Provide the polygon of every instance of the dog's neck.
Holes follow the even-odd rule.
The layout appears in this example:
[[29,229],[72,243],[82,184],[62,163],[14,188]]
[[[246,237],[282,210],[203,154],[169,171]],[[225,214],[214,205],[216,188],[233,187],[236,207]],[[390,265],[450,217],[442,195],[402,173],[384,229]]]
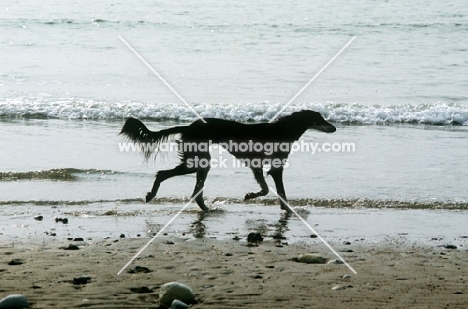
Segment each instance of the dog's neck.
[[278,136],[281,136],[285,141],[289,142],[293,142],[298,140],[305,132],[308,128],[305,126],[298,125],[297,122],[289,121],[280,121],[275,123],[278,131]]

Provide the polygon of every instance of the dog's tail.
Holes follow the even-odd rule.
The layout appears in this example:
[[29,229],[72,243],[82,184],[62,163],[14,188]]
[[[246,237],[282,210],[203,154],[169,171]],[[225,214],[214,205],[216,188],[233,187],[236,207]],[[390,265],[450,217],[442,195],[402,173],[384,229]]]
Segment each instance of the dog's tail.
[[139,144],[140,148],[144,155],[146,160],[150,158],[153,153],[158,153],[160,144],[167,142],[170,136],[183,133],[186,130],[187,126],[179,126],[170,128],[155,132],[148,129],[140,120],[133,118],[128,118],[125,123],[120,133],[122,135],[126,136],[130,140],[134,142]]

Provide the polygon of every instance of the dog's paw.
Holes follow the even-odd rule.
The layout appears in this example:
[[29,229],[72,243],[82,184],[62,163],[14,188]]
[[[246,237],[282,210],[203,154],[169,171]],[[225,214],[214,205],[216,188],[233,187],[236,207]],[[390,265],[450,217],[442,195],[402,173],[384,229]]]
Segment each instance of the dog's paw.
[[155,196],[156,195],[150,192],[148,192],[146,196],[146,203],[147,203],[152,200]]
[[290,214],[292,213],[292,210],[287,205],[283,205],[281,202],[281,209],[285,211]]
[[247,192],[244,198],[244,200],[247,200],[257,197],[257,194],[252,192],[248,193]]

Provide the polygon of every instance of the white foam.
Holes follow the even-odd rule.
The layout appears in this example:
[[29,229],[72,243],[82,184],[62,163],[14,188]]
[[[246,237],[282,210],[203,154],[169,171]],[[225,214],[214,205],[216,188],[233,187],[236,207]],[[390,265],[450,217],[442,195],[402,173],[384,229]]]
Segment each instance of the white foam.
[[[194,113],[183,104],[171,103],[113,102],[72,98],[21,97],[17,98],[7,98],[0,102],[0,117],[9,118],[50,118],[73,119],[123,119],[131,116],[142,119],[185,121],[192,121],[197,119]],[[443,103],[433,104],[376,105],[369,106],[356,104],[312,103],[304,103],[302,104],[294,104],[286,109],[284,114],[303,109],[315,110],[323,114],[326,119],[336,123],[367,124],[383,124],[406,123],[442,125],[468,125],[468,105]],[[265,102],[258,103],[218,104],[195,103],[191,105],[204,118],[213,117],[245,122],[268,121],[282,108],[282,104]]]

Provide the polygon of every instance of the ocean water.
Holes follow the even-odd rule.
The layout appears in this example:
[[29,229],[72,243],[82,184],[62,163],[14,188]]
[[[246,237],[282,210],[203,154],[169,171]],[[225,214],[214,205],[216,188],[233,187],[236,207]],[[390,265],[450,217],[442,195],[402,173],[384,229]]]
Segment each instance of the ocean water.
[[[186,2],[160,1],[153,3],[139,1],[62,3],[58,1],[44,1],[25,4],[19,1],[3,1],[0,7],[0,197],[1,234],[6,235],[35,235],[44,233],[44,226],[33,220],[34,215],[57,216],[66,215],[75,218],[93,236],[125,232],[146,235],[152,224],[164,224],[167,217],[186,203],[194,187],[194,175],[170,179],[162,185],[154,202],[146,206],[141,200],[151,187],[156,170],[172,168],[178,162],[173,152],[145,163],[140,153],[119,149],[125,141],[118,133],[128,116],[140,118],[153,130],[189,123],[198,118],[118,37],[124,38],[202,117],[217,117],[251,123],[270,120],[351,38],[356,37],[352,44],[285,109],[284,114],[303,109],[317,110],[338,128],[335,134],[307,131],[302,142],[335,145],[353,144],[353,151],[303,151],[292,154],[284,176],[287,195],[292,205],[320,209],[316,215],[336,213],[332,208],[363,209],[376,208],[385,213],[386,209],[445,209],[445,217],[465,218],[468,201],[468,142],[468,56],[468,9],[463,1],[436,2],[418,1],[370,1],[313,3],[309,1],[220,3],[216,1]],[[228,226],[227,235],[248,227],[249,218],[241,215],[227,216],[230,210],[237,215],[248,207],[255,218],[277,221],[280,213],[273,193],[255,203],[243,203],[242,196],[258,188],[249,169],[235,167],[233,158],[228,156],[228,167],[211,169],[206,184],[205,195],[210,206],[220,210],[220,214],[206,218],[205,225]],[[185,222],[198,222],[198,211],[191,211]],[[72,225],[62,235],[73,233],[78,227]],[[409,216],[421,216],[419,211],[410,211]],[[431,212],[427,220],[438,220]]]

